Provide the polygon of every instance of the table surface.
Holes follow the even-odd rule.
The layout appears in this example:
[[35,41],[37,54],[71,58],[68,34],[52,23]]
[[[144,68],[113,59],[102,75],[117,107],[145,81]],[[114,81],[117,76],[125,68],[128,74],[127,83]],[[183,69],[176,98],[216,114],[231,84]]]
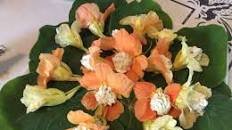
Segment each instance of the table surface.
[[[0,0],[0,16],[1,20],[0,25],[0,48],[2,44],[8,49],[0,58],[0,88],[8,80],[23,74],[27,73],[28,69],[28,55],[31,48],[36,41],[37,40],[39,28],[44,25],[56,25],[60,23],[68,20],[68,14],[72,4],[72,1],[68,0],[38,0],[40,1],[32,0]],[[232,3],[225,3],[226,1],[220,3],[220,7],[215,1],[204,2],[200,2],[200,0],[189,0],[193,2],[188,2],[185,0],[157,0],[165,11],[172,17],[174,24],[174,30],[178,30],[180,28],[184,26],[195,26],[200,23],[209,24],[214,23],[219,24],[219,18],[223,18],[225,13],[230,13],[232,19]],[[227,25],[228,23],[227,29],[231,31],[230,33],[232,34],[232,20],[226,20]],[[228,53],[228,64],[232,64],[231,59],[232,53]],[[232,71],[228,69],[228,79],[231,79],[230,75]],[[232,85],[232,81],[228,80],[230,85]]]

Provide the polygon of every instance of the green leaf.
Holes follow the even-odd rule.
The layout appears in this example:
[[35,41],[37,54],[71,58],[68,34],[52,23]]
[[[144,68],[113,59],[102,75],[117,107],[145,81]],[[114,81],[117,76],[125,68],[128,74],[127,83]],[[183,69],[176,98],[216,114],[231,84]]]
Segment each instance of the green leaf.
[[206,111],[202,117],[200,117],[194,125],[194,127],[190,130],[230,130],[232,127],[231,118],[232,120],[232,100],[227,96],[223,95],[219,93],[214,93],[213,97],[209,99],[209,104],[206,109]]
[[[184,28],[179,31],[178,30],[178,34],[184,36],[188,39],[187,43],[191,46],[196,46],[202,48],[204,53],[205,53],[209,56],[210,60],[209,66],[204,68],[203,72],[199,73],[195,73],[194,76],[193,81],[195,82],[199,82],[204,85],[211,88],[215,87],[221,84],[224,80],[226,75],[227,67],[227,38],[228,40],[227,34],[224,29],[223,27],[216,25],[209,25],[207,26],[201,26],[193,28]],[[186,81],[188,74],[186,70],[182,70],[182,71],[177,72],[174,74],[174,78],[175,78],[177,82],[181,82],[182,83]]]
[[124,27],[129,27],[127,26],[123,26],[119,25],[119,21],[123,18],[127,16],[137,15],[140,14],[147,13],[152,10],[156,12],[159,17],[160,17],[163,22],[165,27],[171,29],[172,27],[172,21],[170,17],[166,14],[156,2],[153,1],[155,0],[143,0],[139,3],[135,1],[129,4],[126,4],[116,9],[116,11],[112,14],[109,25],[109,32],[111,32],[115,29],[121,28]]
[[232,95],[231,89],[227,84],[223,82],[222,84],[221,84],[217,87],[213,89],[213,94],[215,94],[219,93],[225,96],[231,97]]
[[[64,104],[52,107],[44,107],[35,112],[28,114],[26,114],[26,109],[24,105],[20,102],[20,98],[21,98],[26,84],[35,84],[35,83],[37,76],[35,73],[32,73],[27,75],[19,77],[7,83],[3,88],[0,93],[0,129],[3,130],[63,130],[72,127],[72,125],[68,122],[66,117],[67,113],[71,110],[84,109],[80,102],[81,97],[82,97],[85,92],[85,90],[83,89],[79,90],[76,95],[65,103]],[[49,86],[58,88],[59,89],[65,91],[67,91],[76,86],[77,86],[77,83],[67,82],[54,82],[49,84]]]

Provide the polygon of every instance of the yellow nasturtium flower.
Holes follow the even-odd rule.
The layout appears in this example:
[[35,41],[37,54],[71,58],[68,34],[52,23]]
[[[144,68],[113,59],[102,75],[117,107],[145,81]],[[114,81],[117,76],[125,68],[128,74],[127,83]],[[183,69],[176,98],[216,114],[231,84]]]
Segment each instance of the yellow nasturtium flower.
[[143,123],[144,130],[181,130],[183,129],[177,126],[175,125],[177,125],[177,121],[175,119],[174,120],[172,116],[168,115],[164,115],[164,116],[159,117],[156,119],[152,121],[147,121]]
[[133,28],[134,32],[132,32],[140,38],[140,40],[141,40],[145,42],[146,41],[145,37],[146,33],[149,37],[154,38],[156,37],[157,32],[161,31],[163,29],[163,25],[162,20],[160,20],[159,16],[153,11],[151,11],[146,14],[142,14],[133,16],[128,16],[120,20],[120,24],[123,25],[129,25]]
[[24,89],[23,96],[21,99],[21,101],[27,108],[27,113],[33,112],[44,106],[55,106],[63,103],[70,99],[70,98],[74,96],[74,95],[77,91],[79,88],[80,87],[76,87],[67,92],[64,92],[58,89],[54,88],[52,88],[44,89],[36,85],[34,86],[30,85],[26,85],[26,88]]
[[209,57],[205,54],[203,53],[202,49],[195,46],[191,47],[188,46],[186,42],[186,38],[185,37],[181,37],[182,43],[181,41],[182,47],[182,48],[178,53],[174,61],[174,63],[173,65],[175,70],[179,70],[187,67],[189,69],[193,71],[201,72],[203,71],[202,66],[208,66],[209,62]]
[[198,117],[203,115],[204,113],[204,109],[207,107],[208,103],[207,99],[211,97],[212,95],[211,89],[201,85],[200,83],[197,83],[193,85],[188,86],[189,84],[190,83],[185,83],[182,87],[181,91],[180,92],[175,101],[175,106],[181,110],[182,110],[182,112],[179,118],[180,125],[184,128],[187,129],[192,127],[197,118]]
[[62,47],[71,46],[75,46],[73,47],[79,48],[85,51],[88,51],[84,48],[82,40],[79,34],[80,30],[80,28],[78,24],[79,23],[75,21],[75,22],[72,23],[71,28],[70,28],[68,24],[61,24],[56,30],[57,33],[55,37],[55,42],[61,46]]

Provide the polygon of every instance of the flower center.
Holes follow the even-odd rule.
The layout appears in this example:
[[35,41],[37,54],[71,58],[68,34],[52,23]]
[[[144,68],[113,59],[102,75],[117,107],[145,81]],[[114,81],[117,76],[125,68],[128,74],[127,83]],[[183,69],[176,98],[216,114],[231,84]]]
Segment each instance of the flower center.
[[110,105],[110,106],[116,102],[116,97],[115,93],[112,92],[111,88],[105,85],[102,85],[97,92],[96,91],[95,97],[98,103],[98,104],[109,105]]
[[88,55],[84,55],[81,60],[82,61],[80,61],[82,65],[86,68],[90,70],[94,70],[94,69],[91,64],[91,57],[89,53]]
[[82,125],[80,125],[76,127],[75,126],[74,130],[90,130],[90,129]]
[[124,52],[120,52],[118,53],[113,57],[113,61],[116,71],[120,73],[124,73],[128,71],[129,70],[132,63],[132,57],[128,54]]
[[151,99],[150,105],[151,109],[151,110],[156,111],[158,115],[164,115],[168,113],[171,107],[170,99],[167,95],[162,92],[159,92],[159,91],[155,93]]

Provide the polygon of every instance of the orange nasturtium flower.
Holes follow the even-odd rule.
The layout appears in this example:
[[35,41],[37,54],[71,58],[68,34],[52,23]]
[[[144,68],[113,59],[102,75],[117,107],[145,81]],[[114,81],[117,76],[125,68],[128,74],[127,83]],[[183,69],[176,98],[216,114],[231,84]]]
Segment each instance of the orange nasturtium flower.
[[62,63],[62,59],[64,51],[62,48],[57,48],[57,49],[52,51],[52,54],[46,53],[41,53],[39,57],[40,61],[36,71],[39,74],[37,82],[40,87],[46,88],[47,84],[50,80],[61,81],[77,81],[79,80],[79,76],[73,74],[71,70],[68,65],[63,62]]
[[145,35],[147,34],[149,37],[154,38],[156,37],[156,33],[162,30],[163,29],[163,25],[162,20],[160,20],[159,16],[154,11],[150,11],[146,14],[142,14],[134,16],[128,16],[120,20],[120,24],[125,25],[129,25],[133,28],[133,32],[136,36],[140,38],[141,41],[143,41],[143,43],[146,43],[146,40]]
[[86,93],[82,99],[82,103],[86,108],[90,110],[94,110],[97,108],[96,114],[99,115],[109,121],[112,121],[116,119],[124,112],[124,108],[122,104],[116,99],[122,96],[127,98],[129,97],[131,92],[134,85],[133,81],[129,80],[126,75],[119,73],[115,73],[109,65],[105,63],[99,63],[95,65],[94,71],[84,71],[84,74],[80,81],[81,86],[82,86],[88,90],[90,91]]
[[148,66],[147,71],[152,72],[156,72],[154,73],[160,72],[164,77],[167,83],[172,83],[173,78],[173,74],[171,70],[172,66],[171,57],[171,53],[169,52],[169,48],[172,43],[172,42],[176,37],[177,36],[173,31],[166,29],[163,30],[156,34],[158,39],[157,45],[155,47],[152,51],[151,54],[148,58]]
[[97,120],[92,116],[86,113],[81,110],[76,110],[78,111],[70,111],[67,116],[67,117],[69,121],[70,122],[75,125],[77,125],[76,127],[68,129],[66,130],[107,130],[108,128],[105,123],[102,123]]
[[86,4],[82,4],[76,11],[76,21],[79,22],[81,28],[88,28],[91,32],[100,37],[104,37],[104,33],[103,35],[105,21],[110,14],[115,10],[115,7],[113,3],[106,9],[104,13],[101,13],[99,7],[94,3],[84,3]]
[[136,81],[142,78],[144,74],[144,72],[143,72],[147,67],[148,66],[147,59],[143,54],[142,56],[142,45],[140,41],[134,34],[130,34],[124,29],[119,29],[121,30],[117,30],[113,31],[112,37],[108,37],[100,38],[99,40],[95,41],[93,45],[99,47],[104,50],[110,50],[114,49],[116,50],[114,56],[113,54],[112,60],[115,70],[120,73],[125,73],[131,80]]
[[[134,109],[135,111],[135,115],[137,119],[143,122],[150,121],[156,119],[157,116],[162,116],[168,114],[176,118],[180,115],[180,111],[174,107],[173,108],[172,101],[172,97],[170,97],[167,93],[162,91],[162,89],[156,89],[156,86],[148,82],[137,82],[133,89],[134,89],[135,97],[136,95],[137,100],[135,103]],[[170,84],[170,87],[176,87],[176,84]]]

